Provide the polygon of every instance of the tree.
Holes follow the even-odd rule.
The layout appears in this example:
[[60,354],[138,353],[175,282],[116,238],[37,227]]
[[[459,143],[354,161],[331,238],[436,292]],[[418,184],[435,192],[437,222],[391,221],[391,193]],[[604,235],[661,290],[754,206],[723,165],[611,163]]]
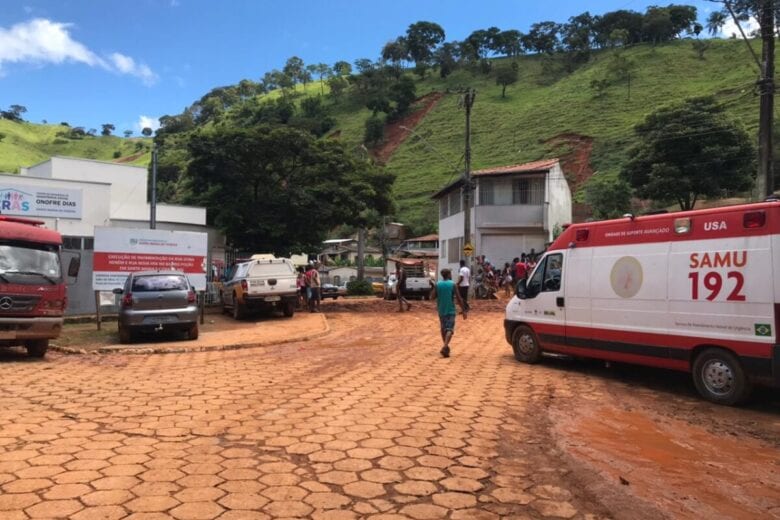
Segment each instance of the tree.
[[517,82],[518,78],[518,72],[517,67],[509,66],[503,66],[498,68],[496,74],[496,84],[502,86],[502,98],[505,98],[505,93],[507,86],[511,85]]
[[384,139],[384,127],[385,125],[383,119],[375,114],[365,121],[364,142],[368,147],[375,147],[382,143]]
[[746,132],[725,118],[723,108],[716,103],[714,97],[701,97],[688,100],[680,105],[660,109],[647,116],[646,120],[635,127],[638,143],[630,152],[630,158],[621,173],[621,178],[630,184],[640,197],[647,198],[663,203],[676,201],[682,210],[692,209],[699,198],[723,196],[726,191],[741,191],[750,188],[755,173],[754,150],[751,138]]
[[324,79],[330,75],[331,71],[330,67],[326,64],[322,63],[317,63],[315,69],[317,74],[318,74],[321,87],[321,95],[324,94]]
[[126,129],[128,130],[124,130],[123,133],[124,137],[127,138],[131,137],[133,133],[133,130]]
[[102,124],[101,127],[102,125],[101,135],[106,136],[110,136],[115,129],[115,125],[108,123],[106,124]]
[[144,127],[141,132],[143,136],[148,137],[152,135],[153,131],[150,127]]
[[727,21],[727,16],[725,12],[719,11],[712,11],[707,20],[706,27],[708,32],[712,37],[720,32]]
[[631,210],[631,188],[623,179],[609,179],[597,174],[591,177],[584,186],[584,197],[586,204],[590,205],[595,218],[600,219],[618,218]]
[[390,62],[396,70],[396,75],[400,77],[401,71],[401,63],[408,57],[409,53],[406,40],[404,37],[399,37],[394,40],[386,43],[382,49],[381,54],[382,59],[386,62]]
[[7,135],[1,132],[0,133],[0,141],[1,143],[6,136]]
[[91,128],[87,131],[87,135],[91,136],[95,136],[97,133],[97,129],[93,128]]
[[512,58],[516,58],[523,53],[522,40],[523,34],[519,31],[513,29],[511,30],[502,31],[495,39],[497,43],[499,53]]
[[594,40],[601,47],[613,46],[617,43],[614,37],[614,31],[618,30],[625,35],[625,40],[621,45],[631,44],[640,42],[642,38],[642,27],[644,20],[644,16],[640,13],[634,11],[624,10],[620,10],[606,13],[594,21]]
[[302,81],[305,68],[303,60],[296,56],[291,56],[286,62],[282,72],[292,80],[293,86],[298,82]]
[[347,80],[340,76],[334,76],[329,78],[327,82],[328,83],[331,96],[336,100],[340,99],[344,92],[349,86]]
[[697,56],[700,60],[704,60],[704,53],[711,47],[711,42],[707,40],[698,40],[698,39],[691,42],[694,51],[696,52]]
[[185,174],[186,202],[208,207],[209,222],[224,232],[230,242],[244,249],[275,252],[284,255],[318,248],[330,229],[342,224],[358,224],[362,212],[373,207],[385,214],[389,213],[392,175],[376,169],[370,162],[358,160],[335,140],[319,140],[310,134],[287,126],[260,126],[248,128],[225,125],[200,130],[193,135],[187,147],[191,158]]
[[410,57],[415,62],[415,66],[418,72],[424,76],[426,68],[429,64],[433,55],[434,50],[445,38],[445,33],[442,27],[435,23],[424,21],[418,21],[407,28],[406,35],[406,41]]
[[22,114],[26,113],[28,109],[24,106],[15,104],[9,106],[8,110],[0,111],[0,118],[2,118],[17,122],[23,122]]
[[434,52],[434,62],[439,68],[439,73],[441,78],[445,78],[451,74],[458,66],[459,46],[457,42],[445,42]]
[[334,65],[332,70],[336,76],[349,76],[352,72],[352,68],[349,62],[343,61],[337,61]]
[[535,23],[531,26],[530,30],[523,38],[524,47],[529,50],[542,54],[551,54],[561,49],[560,48],[559,34],[561,30],[561,25],[550,21]]

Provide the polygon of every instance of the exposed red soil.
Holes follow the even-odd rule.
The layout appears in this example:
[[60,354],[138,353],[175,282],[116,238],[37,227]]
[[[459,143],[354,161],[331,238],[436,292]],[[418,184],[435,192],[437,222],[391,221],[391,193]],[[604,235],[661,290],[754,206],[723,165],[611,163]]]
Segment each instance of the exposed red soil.
[[[593,137],[572,133],[563,133],[545,141],[554,150],[561,150],[562,153],[557,154],[560,159],[561,165],[569,184],[570,189],[573,194],[582,187],[587,180],[594,174],[590,164],[590,159],[593,147]],[[581,222],[593,215],[588,204],[574,202],[572,206],[573,210],[573,218],[574,222]]]
[[415,102],[416,110],[408,115],[385,126],[385,139],[382,145],[372,150],[372,153],[379,163],[385,164],[402,143],[406,140],[410,132],[402,128],[403,127],[414,129],[421,121],[436,105],[440,101],[444,94],[440,92],[432,92],[420,98]]
[[145,154],[147,152],[143,151],[145,152],[141,152],[128,156],[119,158],[114,161],[116,163],[125,163],[132,162],[136,160]]

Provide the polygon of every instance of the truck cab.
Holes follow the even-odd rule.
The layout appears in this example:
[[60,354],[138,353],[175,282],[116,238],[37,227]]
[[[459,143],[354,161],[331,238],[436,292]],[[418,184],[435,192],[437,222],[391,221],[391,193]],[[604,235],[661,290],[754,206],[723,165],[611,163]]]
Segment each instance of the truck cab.
[[[62,239],[59,233],[42,227],[43,221],[0,215],[0,346],[24,346],[31,357],[43,357],[47,351],[49,340],[58,337],[62,329],[64,312],[67,304],[66,290],[60,258]],[[76,276],[79,262],[74,258],[68,272],[69,276]]]

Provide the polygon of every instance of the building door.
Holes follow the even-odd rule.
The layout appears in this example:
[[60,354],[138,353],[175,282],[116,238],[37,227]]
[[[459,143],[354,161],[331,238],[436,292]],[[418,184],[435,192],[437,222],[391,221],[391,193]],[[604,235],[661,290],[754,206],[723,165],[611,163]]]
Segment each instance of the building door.
[[530,253],[532,249],[538,253],[544,249],[546,235],[542,234],[486,234],[481,236],[481,248],[475,253],[480,255],[484,254],[490,262],[499,267],[503,267],[504,263],[508,262],[511,263],[514,257],[521,257],[521,253]]

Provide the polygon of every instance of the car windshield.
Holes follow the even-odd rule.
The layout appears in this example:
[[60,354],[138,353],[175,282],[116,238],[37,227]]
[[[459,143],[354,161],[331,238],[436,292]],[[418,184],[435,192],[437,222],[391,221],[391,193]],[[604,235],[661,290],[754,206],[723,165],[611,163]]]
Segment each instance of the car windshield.
[[133,292],[153,292],[164,291],[187,290],[188,286],[186,278],[181,275],[143,275],[134,277],[131,290]]
[[61,277],[61,270],[58,247],[54,245],[49,245],[13,242],[9,243],[0,243],[0,283],[14,283],[28,285],[41,284],[43,279],[51,283],[58,283]]

